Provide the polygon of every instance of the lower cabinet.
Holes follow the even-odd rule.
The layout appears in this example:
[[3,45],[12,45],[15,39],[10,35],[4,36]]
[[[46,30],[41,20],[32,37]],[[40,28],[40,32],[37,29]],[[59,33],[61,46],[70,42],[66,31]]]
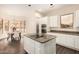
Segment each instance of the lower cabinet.
[[66,45],[67,44],[65,35],[61,36],[63,35],[57,35],[56,42],[57,44]]
[[56,44],[58,44],[72,49],[77,50],[79,51],[79,36],[75,35],[63,34],[59,33],[55,33],[51,32],[53,33],[47,33],[51,35],[56,35]]
[[24,47],[25,51],[26,51],[30,54],[55,54],[56,52],[56,39],[53,39],[45,43],[41,43],[27,37],[22,38],[24,39]]
[[56,54],[56,40],[54,39],[46,43],[41,43],[35,42],[35,54]]
[[30,38],[24,37],[24,50],[28,52],[29,54],[34,53],[35,49],[34,48],[35,45],[33,40],[30,40]]
[[[70,35],[58,33],[47,33],[50,35],[55,35],[56,37],[57,38],[47,43],[43,44],[37,42],[29,38],[25,37],[24,38],[24,49],[29,53],[34,53],[32,54],[37,53],[39,53],[37,54],[42,53],[56,53],[56,46],[54,45],[58,44],[72,49],[79,51],[79,36],[74,35]],[[56,43],[55,44],[55,42],[56,42]],[[47,51],[48,50],[50,51]]]
[[75,40],[75,49],[79,51],[79,36],[76,36],[74,40]]

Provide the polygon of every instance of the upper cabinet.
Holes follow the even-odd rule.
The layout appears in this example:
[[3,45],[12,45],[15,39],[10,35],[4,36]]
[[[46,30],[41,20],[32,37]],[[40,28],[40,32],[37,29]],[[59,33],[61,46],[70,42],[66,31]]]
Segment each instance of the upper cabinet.
[[48,17],[44,17],[39,19],[38,18],[38,22],[41,24],[47,24],[48,22]]
[[[61,15],[57,16],[49,16],[48,19],[48,23],[49,27],[59,27],[60,29],[60,27],[64,28],[68,27],[66,28],[77,28],[78,27],[79,29],[79,10],[76,11],[71,14],[68,14],[65,16],[66,15],[60,16]],[[63,25],[63,24],[67,24],[68,25]]]
[[77,10],[74,14],[74,28],[77,27],[79,27],[79,10]]
[[49,16],[49,20],[48,18],[49,22],[48,22],[50,27],[60,27],[60,17],[58,16]]

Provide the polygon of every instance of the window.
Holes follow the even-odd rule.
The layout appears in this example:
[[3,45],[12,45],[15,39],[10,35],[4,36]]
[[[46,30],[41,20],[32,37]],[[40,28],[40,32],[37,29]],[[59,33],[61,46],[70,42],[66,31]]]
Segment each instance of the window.
[[11,28],[16,27],[16,29],[22,32],[25,32],[25,20],[11,20],[10,23],[10,29],[13,29]]
[[4,32],[3,31],[3,19],[0,19],[0,33]]
[[5,31],[9,31],[9,20],[3,20],[3,30]]
[[61,28],[72,28],[73,26],[73,21],[74,23],[73,18],[73,14],[67,14],[69,15],[65,15],[61,16],[60,22]]
[[12,30],[13,27],[16,27],[16,29],[22,32],[25,32],[25,20],[10,20],[4,19],[0,19],[0,33],[5,33],[11,30]]

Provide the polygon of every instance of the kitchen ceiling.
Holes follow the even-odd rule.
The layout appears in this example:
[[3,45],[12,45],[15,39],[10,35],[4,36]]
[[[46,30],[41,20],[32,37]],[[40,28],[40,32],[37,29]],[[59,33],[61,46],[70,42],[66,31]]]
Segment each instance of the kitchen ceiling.
[[37,12],[43,15],[47,15],[45,14],[51,11],[51,10],[55,10],[60,8],[68,6],[67,4],[54,4],[50,6],[50,4],[28,4],[30,5],[26,4],[0,4],[0,12],[6,14],[13,15],[24,16],[31,17],[36,16],[34,15],[36,11]]

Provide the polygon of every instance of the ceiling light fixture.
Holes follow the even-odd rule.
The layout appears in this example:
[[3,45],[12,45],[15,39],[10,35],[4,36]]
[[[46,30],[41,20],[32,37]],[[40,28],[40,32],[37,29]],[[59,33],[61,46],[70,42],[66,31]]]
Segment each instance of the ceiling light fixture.
[[50,4],[50,6],[53,6],[53,4]]
[[48,6],[53,7],[54,7],[54,4],[51,4]]
[[30,7],[31,7],[31,4],[27,5]]

